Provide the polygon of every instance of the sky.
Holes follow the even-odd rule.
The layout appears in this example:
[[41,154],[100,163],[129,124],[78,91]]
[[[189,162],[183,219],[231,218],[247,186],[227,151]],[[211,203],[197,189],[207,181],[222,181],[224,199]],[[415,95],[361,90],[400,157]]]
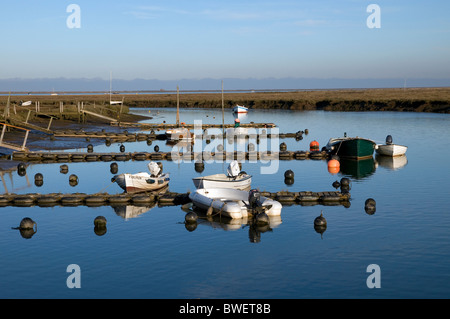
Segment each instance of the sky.
[[[250,1],[246,0],[208,1],[189,0],[179,1],[146,1],[60,0],[46,1],[2,1],[0,8],[0,79],[25,78],[94,78],[109,79],[111,72],[114,79],[154,79],[163,80],[221,78],[330,78],[354,79],[359,78],[432,78],[437,79],[450,78],[450,1],[384,0],[363,1],[355,0],[310,0]],[[369,28],[367,20],[375,11],[366,12],[369,4],[376,4],[380,10],[378,28]],[[79,6],[79,19],[73,15],[76,11],[67,10],[72,3]]]

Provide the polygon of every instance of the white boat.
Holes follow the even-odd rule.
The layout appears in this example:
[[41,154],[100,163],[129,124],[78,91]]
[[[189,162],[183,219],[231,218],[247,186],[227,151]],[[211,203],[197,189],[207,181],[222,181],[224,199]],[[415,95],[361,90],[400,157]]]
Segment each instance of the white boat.
[[237,161],[232,161],[229,165],[227,170],[227,174],[215,174],[207,176],[201,177],[197,177],[193,178],[193,182],[196,188],[230,188],[242,190],[250,190],[252,176],[243,171],[240,171],[239,164]]
[[233,113],[248,113],[248,108],[244,106],[239,105],[235,105],[237,106],[233,107]]
[[401,156],[405,154],[407,150],[407,146],[395,144],[377,144],[375,149],[377,154],[392,157]]
[[150,173],[145,172],[141,172],[134,174],[124,173],[119,175],[115,175],[112,179],[123,189],[127,192],[135,192],[152,191],[160,189],[168,185],[170,179],[168,173],[161,173],[161,168],[158,164],[154,162],[150,162],[148,166]]
[[32,104],[32,101],[28,101],[24,102],[21,101],[21,106],[28,106]]
[[[247,218],[251,208],[249,200],[249,196],[252,191],[246,191],[229,188],[209,188],[207,189],[198,189],[194,192],[190,193],[189,196],[195,207],[205,210],[212,209],[213,213],[217,213],[230,218]],[[279,216],[281,213],[282,205],[278,202],[260,195],[259,201],[263,208],[265,206],[268,208],[264,212],[269,216]]]
[[194,137],[194,134],[190,132],[190,130],[186,128],[182,127],[178,127],[172,129],[166,130],[166,137],[168,141],[176,142],[177,141],[193,141]]
[[396,156],[401,156],[405,154],[407,150],[407,146],[395,144],[392,143],[392,137],[393,136],[389,135],[386,138],[386,143],[384,144],[377,144],[375,148],[376,153],[380,155],[395,157]]

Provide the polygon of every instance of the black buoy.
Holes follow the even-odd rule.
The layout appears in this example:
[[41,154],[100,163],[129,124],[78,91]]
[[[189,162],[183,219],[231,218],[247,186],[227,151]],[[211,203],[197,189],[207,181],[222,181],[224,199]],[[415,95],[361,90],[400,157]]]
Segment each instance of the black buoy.
[[11,229],[17,229],[19,230],[22,237],[26,239],[30,239],[37,231],[37,225],[35,221],[28,217],[24,217],[20,223],[19,227],[14,227]]
[[106,228],[107,221],[105,217],[103,216],[97,216],[94,220],[94,231],[96,235],[100,236],[104,235],[107,231],[107,226]]
[[188,212],[185,216],[185,222],[189,224],[194,223],[196,223],[198,218],[197,214],[196,213],[191,211],[192,212]]
[[87,148],[87,152],[90,153],[94,152],[93,151],[93,145],[92,144],[88,144]]
[[344,193],[349,193],[349,192],[351,188],[351,183],[349,179],[347,178],[343,178],[340,180],[340,184],[341,192]]
[[120,146],[120,152],[123,152],[121,153],[125,152],[125,147],[122,143]]
[[284,174],[285,179],[293,179],[294,177],[294,172],[291,170],[286,170]]
[[105,143],[105,144],[107,147],[111,146],[111,139],[110,138],[106,138]]
[[321,238],[323,238],[323,233],[326,231],[327,227],[327,222],[323,215],[321,210],[321,215],[315,218],[314,223],[314,227],[315,231],[321,235]]
[[157,145],[154,146],[154,151],[157,152],[159,152],[159,146]]
[[60,173],[65,174],[69,173],[68,172],[68,165],[64,164],[60,166]]
[[372,198],[367,198],[365,202],[365,212],[370,215],[373,215],[375,213],[376,209],[376,201]]
[[336,180],[337,181],[333,182],[332,186],[337,189],[338,188],[340,187],[340,183]]
[[314,223],[314,225],[319,226],[325,226],[327,225],[327,221],[326,220],[323,216],[323,214],[321,211],[321,215],[315,218]]
[[287,149],[286,143],[282,142],[280,145],[280,151],[286,151]]
[[69,176],[69,185],[73,187],[77,185],[78,185],[78,179],[77,175],[73,174]]
[[391,135],[387,135],[386,140],[386,144],[389,145],[393,143],[393,140]]
[[23,163],[19,163],[17,167],[18,169],[18,175],[21,176],[25,176],[26,174],[26,165]]
[[35,180],[34,179],[35,186],[40,187],[43,185],[43,175],[41,173],[36,173],[38,174],[35,174],[34,178]]
[[203,172],[204,170],[204,163],[202,162],[195,162],[194,165],[195,171],[199,173]]
[[105,217],[103,216],[97,216],[94,220],[94,226],[96,227],[103,228],[101,227],[106,227],[107,221]]
[[118,171],[118,164],[114,162],[110,164],[110,171],[112,174],[116,174]]
[[341,186],[350,186],[350,181],[349,179],[344,177],[345,178],[341,178],[340,182]]
[[37,229],[37,225],[35,221],[28,217],[26,217],[22,219],[20,223],[19,229],[25,229],[23,230],[30,229],[34,229],[35,225]]

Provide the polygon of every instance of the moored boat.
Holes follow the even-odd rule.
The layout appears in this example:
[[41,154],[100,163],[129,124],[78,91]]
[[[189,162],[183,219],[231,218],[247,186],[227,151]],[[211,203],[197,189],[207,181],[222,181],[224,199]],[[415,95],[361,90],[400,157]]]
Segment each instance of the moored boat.
[[237,106],[233,107],[233,113],[248,113],[248,108],[244,106],[239,105],[235,105]]
[[[250,195],[256,193],[253,191],[246,191],[227,188],[209,188],[207,189],[198,189],[194,192],[190,193],[189,196],[195,207],[205,210],[212,209],[213,213],[217,213],[230,218],[246,218],[252,209],[252,205]],[[265,208],[265,213],[269,216],[279,216],[281,213],[282,206],[279,202],[263,196],[258,196],[258,200],[260,207]]]
[[346,137],[344,134],[344,137],[338,138],[331,138],[325,147],[326,150],[332,155],[336,155],[342,158],[363,159],[372,157],[373,155],[376,144],[373,140],[368,139],[359,137]]
[[177,141],[193,141],[194,137],[193,133],[191,133],[189,129],[182,127],[179,127],[175,128],[166,130],[166,137],[168,141],[176,142]]
[[376,148],[376,153],[380,155],[388,156],[392,157],[401,156],[405,154],[407,150],[407,146],[395,144],[385,145],[387,144],[378,144]]
[[216,174],[200,177],[193,178],[193,181],[196,188],[232,188],[242,190],[250,190],[252,176],[243,171],[240,171],[239,164],[237,161],[232,161],[229,165],[227,170],[227,174]]
[[386,144],[377,144],[375,149],[377,154],[381,155],[394,157],[397,156],[401,156],[405,154],[407,150],[408,147],[403,145],[395,144],[392,143],[392,137],[393,136],[389,135],[386,138]]
[[150,173],[145,172],[141,172],[134,174],[125,173],[113,176],[112,180],[116,182],[121,188],[127,192],[137,192],[152,191],[160,189],[168,185],[170,179],[168,173],[161,173],[162,171],[161,166],[154,162],[150,162],[148,166]]

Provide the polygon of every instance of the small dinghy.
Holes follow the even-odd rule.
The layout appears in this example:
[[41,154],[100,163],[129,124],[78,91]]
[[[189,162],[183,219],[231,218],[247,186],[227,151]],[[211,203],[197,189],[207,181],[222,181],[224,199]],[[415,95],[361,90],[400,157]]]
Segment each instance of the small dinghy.
[[190,193],[189,196],[195,207],[205,210],[212,210],[213,213],[217,213],[230,218],[244,218],[248,216],[248,214],[257,209],[263,210],[269,216],[279,216],[281,213],[282,205],[278,202],[260,195],[258,191],[254,190],[246,191],[227,188],[210,188],[206,189],[198,189],[194,192]]
[[148,166],[150,174],[145,172],[141,172],[134,174],[125,173],[120,175],[116,175],[111,179],[114,181],[123,189],[127,192],[137,192],[152,191],[160,189],[168,185],[170,179],[168,173],[162,173],[162,164],[153,162],[149,162]]
[[386,144],[377,144],[375,148],[377,154],[392,157],[401,156],[405,154],[407,150],[407,146],[395,144],[392,143],[392,137],[393,136],[389,135],[386,138]]
[[233,113],[248,113],[248,108],[244,106],[239,105],[235,105],[237,106],[233,107]]
[[168,141],[174,142],[183,141],[187,141],[192,142],[194,139],[194,134],[190,132],[189,128],[179,127],[178,128],[174,128],[172,129],[166,130],[166,134],[165,134]]
[[231,188],[241,190],[250,190],[252,176],[247,174],[245,171],[240,171],[239,164],[237,161],[232,161],[229,165],[227,171],[227,175],[223,174],[215,174],[207,176],[193,178],[193,181],[196,188]]

